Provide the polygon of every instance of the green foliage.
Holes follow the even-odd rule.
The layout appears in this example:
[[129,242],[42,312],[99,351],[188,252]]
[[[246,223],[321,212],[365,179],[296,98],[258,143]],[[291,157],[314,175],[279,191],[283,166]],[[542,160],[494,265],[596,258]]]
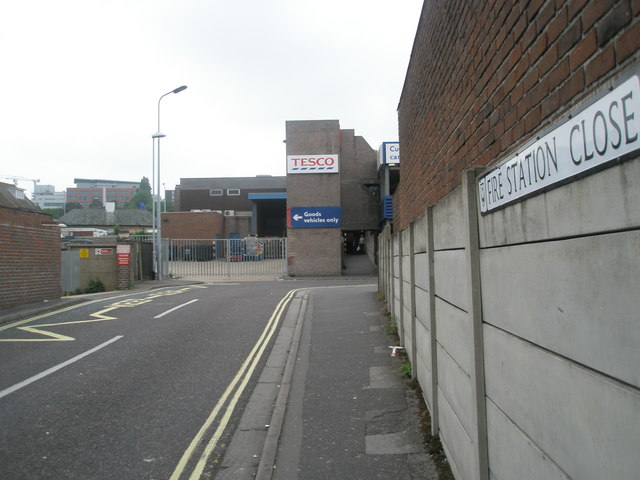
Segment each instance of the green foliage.
[[65,212],[69,212],[72,210],[78,209],[82,209],[83,208],[82,205],[78,202],[66,202],[65,207]]
[[55,219],[59,219],[63,214],[64,216],[64,209],[62,208],[45,208],[40,210],[44,213],[50,215]]
[[149,180],[146,176],[143,176],[141,180],[139,189],[150,193],[151,191],[151,186]]
[[387,335],[397,335],[398,333],[398,329],[397,322],[394,316],[389,316],[387,325],[386,330]]
[[84,289],[78,288],[72,293],[77,294],[75,295],[82,294],[97,293],[106,291],[104,284],[98,279],[96,280],[90,280],[88,287]]
[[128,201],[124,208],[131,209],[139,209],[142,203],[145,205],[145,210],[150,211],[152,210],[152,204],[153,200],[151,192],[151,187],[149,181],[147,177],[143,177],[140,183],[140,187],[139,187],[134,195],[129,202]]
[[401,375],[405,378],[409,378],[409,380],[412,376],[412,368],[410,363],[409,362],[405,362],[400,366],[400,371]]
[[90,280],[89,285],[86,290],[86,293],[97,293],[106,291],[106,290],[103,283],[98,279],[99,280]]

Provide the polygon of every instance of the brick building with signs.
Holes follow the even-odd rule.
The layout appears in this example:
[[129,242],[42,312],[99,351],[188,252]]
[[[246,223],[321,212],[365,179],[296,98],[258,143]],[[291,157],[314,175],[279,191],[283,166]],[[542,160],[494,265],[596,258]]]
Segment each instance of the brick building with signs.
[[342,270],[341,260],[343,252],[349,244],[358,243],[360,236],[371,245],[372,235],[379,227],[379,192],[377,174],[377,152],[371,148],[364,138],[354,134],[354,130],[340,128],[338,120],[311,120],[307,121],[287,121],[286,126],[287,177],[287,208],[289,263],[289,272],[294,275],[340,275]]
[[[214,213],[224,216],[221,237],[256,235],[260,237],[288,237],[289,272],[293,275],[340,275],[342,271],[342,254],[368,251],[374,264],[375,238],[380,226],[380,195],[378,173],[379,162],[376,150],[372,149],[363,137],[355,135],[354,130],[340,128],[339,120],[286,121],[287,177],[183,178],[175,191],[176,211],[201,215]],[[163,214],[164,222],[173,223],[171,238],[180,238],[180,232],[188,232],[192,229],[184,222],[193,217],[175,214]],[[210,224],[211,237],[220,233],[218,220],[212,220]],[[366,245],[359,246],[361,236]]]

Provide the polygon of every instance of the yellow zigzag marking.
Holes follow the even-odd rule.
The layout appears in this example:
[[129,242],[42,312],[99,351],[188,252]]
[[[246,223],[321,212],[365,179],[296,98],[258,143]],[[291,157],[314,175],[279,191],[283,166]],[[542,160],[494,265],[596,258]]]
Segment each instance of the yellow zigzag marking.
[[42,328],[86,323],[100,322],[117,319],[117,317],[112,317],[103,314],[117,308],[112,306],[100,311],[89,315],[96,318],[77,321],[63,322],[44,324],[21,327],[18,327],[19,330],[46,336],[51,338],[24,339],[20,340],[16,339],[6,340],[7,341],[72,341],[76,338],[52,332],[46,330],[42,330]]
[[143,298],[133,298],[121,300],[100,311],[90,314],[93,319],[74,321],[43,324],[28,326],[17,327],[17,329],[47,337],[48,338],[16,339],[0,339],[0,342],[33,342],[56,341],[72,341],[76,338],[56,333],[47,330],[43,330],[44,327],[51,327],[108,321],[118,319],[104,314],[118,308],[134,307],[143,304],[148,303],[157,298],[170,295],[174,295],[188,291],[191,288],[207,288],[206,286],[192,285],[192,286],[174,290],[162,291]]

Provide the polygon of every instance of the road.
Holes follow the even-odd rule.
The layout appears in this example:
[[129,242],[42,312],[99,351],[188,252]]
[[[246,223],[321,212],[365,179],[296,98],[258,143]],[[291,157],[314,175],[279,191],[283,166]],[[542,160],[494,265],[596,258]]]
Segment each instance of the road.
[[262,366],[289,300],[288,291],[303,286],[294,282],[256,282],[252,283],[186,285],[148,291],[104,294],[80,305],[0,326],[0,478],[7,479],[164,479],[211,478],[211,467],[221,456]]

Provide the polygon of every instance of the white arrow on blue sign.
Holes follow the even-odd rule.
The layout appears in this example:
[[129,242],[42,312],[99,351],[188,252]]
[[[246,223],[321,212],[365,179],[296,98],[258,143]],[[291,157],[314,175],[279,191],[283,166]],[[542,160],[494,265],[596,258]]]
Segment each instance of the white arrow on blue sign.
[[289,228],[336,228],[341,226],[341,211],[340,207],[328,206],[330,207],[293,207],[289,209],[288,222]]

